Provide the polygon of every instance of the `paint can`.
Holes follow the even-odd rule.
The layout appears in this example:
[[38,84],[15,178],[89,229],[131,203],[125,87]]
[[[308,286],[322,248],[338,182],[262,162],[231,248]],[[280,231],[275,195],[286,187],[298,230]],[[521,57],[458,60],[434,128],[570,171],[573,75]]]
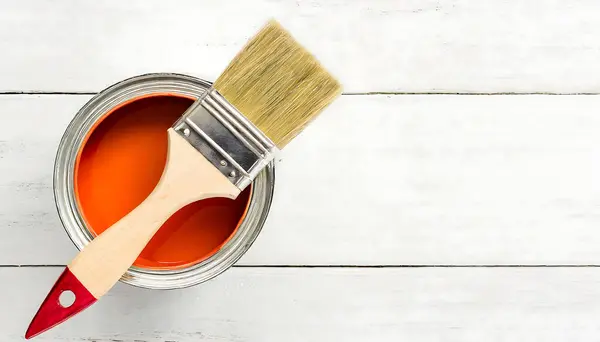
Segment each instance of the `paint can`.
[[[103,183],[95,188],[104,191],[113,191],[114,199],[103,203],[109,206],[121,203],[126,197],[109,179],[104,183],[102,172],[107,173],[112,162],[111,152],[104,153],[102,158],[88,163],[84,161],[90,149],[92,158],[101,158],[95,155],[97,147],[88,147],[104,125],[109,129],[120,122],[106,123],[121,110],[151,99],[188,99],[190,104],[211,86],[209,82],[186,75],[158,73],[133,77],[113,85],[102,91],[89,100],[77,113],[68,126],[59,145],[55,162],[53,187],[58,214],[68,235],[78,249],[82,248],[93,239],[95,232],[90,222],[100,220],[92,217],[88,202],[96,195],[91,191],[83,190],[82,170],[87,170],[85,182]],[[234,264],[250,247],[259,234],[268,215],[275,185],[275,167],[273,163],[263,170],[250,186],[244,210],[231,233],[226,232],[210,252],[196,262],[170,267],[156,267],[134,264],[120,280],[125,283],[144,288],[155,289],[168,289],[183,288],[202,283],[222,273]],[[127,134],[142,125],[138,117],[131,118],[136,125],[120,128],[120,134]],[[194,208],[186,208],[188,216],[195,215]],[[148,168],[140,167],[139,172],[148,172]],[[180,221],[188,224],[195,221],[185,221],[187,217]],[[101,209],[97,217],[104,217]],[[137,155],[135,159],[144,159]],[[138,110],[136,115],[142,115]],[[147,107],[153,103],[146,103]],[[113,152],[117,152],[113,146]]]

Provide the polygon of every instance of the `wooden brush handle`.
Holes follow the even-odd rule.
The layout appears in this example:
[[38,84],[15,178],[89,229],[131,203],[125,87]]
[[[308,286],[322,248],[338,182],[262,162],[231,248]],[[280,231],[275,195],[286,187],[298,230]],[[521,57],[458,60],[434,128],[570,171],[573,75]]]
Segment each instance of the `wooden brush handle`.
[[169,217],[184,206],[195,201],[212,197],[236,198],[240,191],[194,148],[171,128],[168,130],[169,144],[167,162],[160,181],[151,194],[136,208],[88,244],[68,266],[71,271],[96,298],[102,296],[114,285],[133,263],[156,232]]
[[[156,232],[169,217],[178,210],[188,204],[205,198],[216,197],[236,198],[241,191],[199,152],[173,130],[169,128],[168,133],[169,144],[167,162],[160,180],[151,194],[136,208],[85,246],[68,266],[52,288],[31,323],[26,336],[29,338],[69,318],[92,304],[109,290],[130,267]],[[63,291],[72,291],[75,295],[75,302],[70,307],[63,307],[58,304],[58,298]]]
[[134,262],[149,241],[166,220],[179,208],[176,195],[155,191],[136,208],[97,237],[82,250],[68,266],[72,273],[85,285],[95,298],[99,298],[107,292],[120,278]]

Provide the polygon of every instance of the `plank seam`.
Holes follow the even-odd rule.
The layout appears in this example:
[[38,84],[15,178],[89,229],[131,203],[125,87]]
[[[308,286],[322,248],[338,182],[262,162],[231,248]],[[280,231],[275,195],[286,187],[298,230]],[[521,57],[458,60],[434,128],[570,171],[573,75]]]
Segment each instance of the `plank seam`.
[[[473,264],[475,265],[343,265],[338,265],[235,265],[231,268],[353,268],[357,269],[370,268],[374,269],[377,268],[600,268],[600,264],[533,264],[529,265],[511,264],[502,265],[502,264],[479,265]],[[39,265],[26,265],[20,264],[18,265],[0,265],[0,268],[57,268],[66,267],[66,265],[53,264]]]
[[453,95],[476,96],[493,96],[518,95],[552,95],[561,96],[584,95],[600,95],[600,93],[596,92],[347,92],[342,95],[351,96],[380,95]]
[[[383,95],[391,96],[414,95],[448,95],[471,96],[492,96],[521,95],[525,96],[530,95],[570,96],[577,95],[590,95],[588,96],[600,95],[600,92],[395,92],[375,91],[373,92],[346,92],[341,94],[344,96],[360,96]],[[98,92],[93,92],[83,91],[79,92],[69,91],[0,91],[0,96],[21,95],[92,95],[96,95]]]

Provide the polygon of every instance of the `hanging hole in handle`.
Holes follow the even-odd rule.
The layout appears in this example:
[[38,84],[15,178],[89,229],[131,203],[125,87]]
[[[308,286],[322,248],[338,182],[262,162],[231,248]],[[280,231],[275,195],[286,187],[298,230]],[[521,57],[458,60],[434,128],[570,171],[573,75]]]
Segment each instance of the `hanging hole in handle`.
[[64,290],[59,296],[59,303],[63,308],[67,308],[74,304],[76,298],[75,294],[72,291],[68,290]]

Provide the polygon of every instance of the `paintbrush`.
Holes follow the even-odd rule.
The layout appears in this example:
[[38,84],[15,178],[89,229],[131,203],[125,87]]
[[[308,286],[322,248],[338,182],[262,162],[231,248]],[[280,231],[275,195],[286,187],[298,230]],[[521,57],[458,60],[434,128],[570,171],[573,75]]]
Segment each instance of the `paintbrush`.
[[[85,246],[59,277],[34,317],[25,335],[28,339],[62,322],[93,304],[108,291],[130,267],[159,228],[172,214],[189,203],[212,197],[236,198],[273,159],[278,150],[284,147],[295,137],[327,106],[341,93],[341,86],[306,49],[273,19],[246,44],[208,91],[199,98],[168,131],[169,143],[167,161],[161,179],[153,191],[139,206]],[[76,300],[67,308],[60,304],[59,297],[64,291],[72,291]]]

